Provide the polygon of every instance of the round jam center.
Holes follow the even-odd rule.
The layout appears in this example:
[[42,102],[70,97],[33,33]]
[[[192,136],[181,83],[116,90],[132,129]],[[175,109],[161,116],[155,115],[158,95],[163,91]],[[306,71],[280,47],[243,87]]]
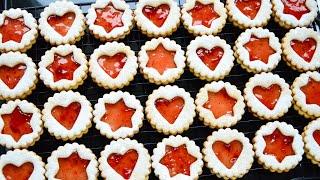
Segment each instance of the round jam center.
[[126,63],[127,59],[126,54],[122,53],[118,53],[113,56],[110,56],[104,55],[98,58],[98,63],[103,70],[111,77],[113,78],[117,78],[119,74],[123,68]]
[[28,162],[25,163],[18,167],[12,164],[8,164],[3,167],[2,172],[5,178],[5,179],[10,180],[28,180],[32,173],[33,173],[34,167],[32,163]]
[[70,103],[67,107],[59,106],[54,107],[51,112],[54,118],[62,125],[67,129],[69,130],[72,129],[73,126],[79,115],[81,108],[81,104],[77,102]]
[[261,5],[261,0],[235,0],[235,4],[240,11],[245,15],[252,20],[255,18],[260,9]]
[[204,48],[200,48],[196,50],[196,52],[198,56],[209,69],[213,71],[215,70],[224,54],[224,50],[220,47],[215,47],[210,50]]
[[249,42],[244,45],[244,46],[247,50],[249,53],[250,62],[251,61],[259,60],[266,64],[267,64],[270,56],[276,52],[269,44],[269,38],[259,38],[253,35],[252,35]]
[[97,17],[94,23],[95,24],[103,27],[107,33],[111,32],[114,28],[123,26],[122,18],[124,11],[116,9],[112,4],[108,4],[105,8],[101,9],[96,9],[96,13]]
[[134,169],[139,156],[136,150],[132,149],[130,149],[124,154],[123,155],[114,153],[109,156],[107,160],[109,165],[119,174],[125,179],[129,179]]
[[64,36],[67,34],[72,25],[74,21],[76,16],[74,12],[68,12],[62,16],[54,15],[49,16],[47,20],[47,21],[52,28],[61,35]]
[[147,6],[143,7],[142,11],[144,15],[145,16],[153,22],[156,26],[161,27],[164,23],[169,15],[170,9],[169,5],[165,4],[163,4],[157,7]]
[[253,88],[253,93],[259,100],[261,102],[265,105],[268,109],[273,110],[274,108],[277,103],[281,93],[281,88],[279,85],[275,84],[272,85],[266,88],[261,86],[257,86]]
[[9,67],[4,65],[0,66],[0,78],[10,89],[14,89],[23,76],[27,67],[25,64],[18,64],[13,67]]
[[221,141],[217,141],[212,144],[212,148],[215,154],[222,163],[229,169],[231,169],[236,162],[241,153],[243,148],[242,143],[237,140],[235,140],[228,144],[227,144]]
[[8,17],[5,17],[4,22],[2,26],[0,26],[0,33],[2,36],[2,43],[4,43],[10,41],[14,41],[18,43],[20,43],[24,34],[31,30],[30,29],[30,28],[26,26],[24,22],[24,18],[22,17],[16,19],[12,19]]
[[311,38],[307,38],[306,40],[302,41],[296,40],[292,40],[290,44],[294,51],[307,62],[311,62],[312,59],[316,49],[317,44],[315,40]]
[[313,136],[318,145],[320,145],[320,130],[316,130],[313,132]]
[[146,66],[149,67],[156,69],[161,75],[167,70],[172,68],[176,68],[177,67],[174,61],[174,59],[176,52],[174,51],[168,51],[167,48],[166,50],[162,44],[159,44],[157,48],[154,50],[147,51],[147,54],[149,58],[148,62]]
[[132,128],[132,121],[131,119],[136,110],[132,108],[129,108],[122,99],[120,100],[114,104],[105,104],[105,108],[106,112],[102,118],[101,121],[108,123],[112,130],[113,131],[115,131],[122,127],[125,127]]
[[309,80],[307,84],[305,86],[301,87],[301,91],[305,94],[306,98],[306,103],[309,104],[315,104],[319,106],[320,106],[320,82],[315,80],[311,78],[309,78]]
[[288,14],[292,15],[298,19],[299,21],[303,15],[310,12],[306,5],[306,0],[281,0],[284,6],[283,14]]
[[184,99],[180,97],[176,97],[170,100],[169,100],[162,98],[158,99],[155,101],[155,105],[160,114],[171,124],[173,124],[176,120],[180,114],[183,109],[184,105]]
[[205,5],[197,1],[194,7],[194,8],[187,12],[191,15],[191,16],[193,20],[193,25],[202,25],[207,27],[210,28],[213,21],[218,18],[221,17],[215,12],[214,7],[214,5],[213,4],[209,4]]

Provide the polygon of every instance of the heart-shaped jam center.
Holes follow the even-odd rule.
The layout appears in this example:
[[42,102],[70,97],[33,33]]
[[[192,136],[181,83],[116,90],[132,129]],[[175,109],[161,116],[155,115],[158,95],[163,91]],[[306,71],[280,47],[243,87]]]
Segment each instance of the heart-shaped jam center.
[[237,102],[237,100],[231,97],[227,92],[225,88],[224,88],[217,92],[208,92],[208,101],[202,106],[205,108],[210,110],[213,114],[216,119],[220,118],[220,117],[225,115],[229,115],[233,116],[233,108],[234,106]]
[[81,104],[77,102],[73,102],[66,107],[60,106],[55,106],[52,110],[51,112],[53,117],[63,126],[67,129],[69,130],[72,129],[72,128],[78,117],[81,109]]
[[95,24],[103,27],[107,33],[111,32],[114,28],[123,26],[122,18],[124,11],[116,9],[113,5],[112,3],[108,4],[108,5],[101,9],[95,9],[97,17],[94,23]]
[[125,65],[127,60],[127,58],[126,54],[122,53],[118,53],[112,56],[102,55],[104,56],[99,57],[97,61],[100,66],[109,76],[113,78],[117,78],[119,74]]
[[24,64],[18,64],[13,67],[9,67],[4,65],[0,66],[0,78],[10,89],[14,89],[25,73],[25,71],[27,68],[28,67]]
[[310,12],[310,11],[306,5],[306,0],[281,0],[284,6],[283,12],[284,14],[288,14],[292,15],[298,19],[299,21],[303,15]]
[[253,88],[253,93],[258,100],[265,105],[268,109],[273,110],[277,103],[281,94],[281,88],[280,86],[276,84],[273,84],[266,88],[261,86],[257,86]]
[[218,18],[221,17],[215,12],[214,8],[214,4],[203,4],[197,1],[194,7],[194,8],[187,12],[189,13],[193,20],[192,24],[195,25],[202,25],[206,27],[210,28],[213,21]]
[[59,169],[56,175],[55,174],[55,178],[63,180],[87,180],[88,178],[87,171],[87,167],[91,160],[83,159],[79,156],[77,152],[73,152],[69,157],[65,158],[58,158],[58,160],[59,166],[58,164]]
[[171,124],[173,124],[176,120],[180,114],[183,109],[185,103],[183,98],[179,97],[172,98],[174,99],[169,100],[162,98],[158,99],[155,101],[155,105],[160,114]]
[[313,132],[313,136],[318,145],[320,145],[320,130],[316,130]]
[[47,21],[52,28],[61,35],[64,36],[67,34],[72,25],[74,21],[76,16],[74,12],[69,12],[67,13],[66,13],[62,16],[54,15],[50,15],[47,20]]
[[198,56],[203,62],[207,67],[213,71],[215,70],[224,54],[224,50],[220,47],[215,47],[209,50],[204,48],[200,48],[196,50],[196,52]]
[[291,44],[292,49],[301,57],[307,62],[311,62],[312,59],[316,49],[317,45],[316,41],[312,38],[308,38],[303,41],[296,40],[292,40],[290,44]]
[[30,29],[30,28],[26,26],[24,22],[24,18],[10,19],[12,18],[6,17],[5,16],[4,22],[0,27],[0,33],[2,36],[2,43],[5,43],[9,41],[14,41],[18,43],[20,43],[24,34],[31,30]]
[[124,153],[123,155],[115,153],[109,155],[109,156],[107,159],[108,164],[119,174],[125,179],[129,179],[134,169],[138,159],[139,155],[136,150],[132,149],[131,149]]
[[306,98],[306,103],[309,104],[315,104],[319,106],[320,106],[320,82],[315,80],[311,78],[309,78],[309,80],[307,84],[305,86],[301,87],[301,91],[305,94]]
[[132,121],[131,119],[136,110],[132,108],[129,108],[125,103],[123,99],[120,100],[114,104],[110,104],[106,103],[105,106],[105,110],[106,112],[102,118],[101,121],[106,122],[111,127],[112,131],[115,131],[122,127],[125,127],[132,128]]
[[219,160],[229,169],[231,169],[236,162],[242,151],[243,147],[242,143],[240,141],[236,140],[233,141],[229,143],[225,143],[221,141],[217,141],[212,144],[212,147],[213,151]]
[[2,134],[6,134],[11,135],[16,142],[18,142],[23,135],[32,133],[33,131],[32,127],[30,126],[30,122],[33,114],[31,113],[26,113],[21,110],[19,106],[18,106],[9,114],[5,114],[1,116],[3,120],[4,124],[4,126],[2,130]]
[[190,176],[190,167],[197,159],[197,158],[191,155],[188,151],[186,145],[181,145],[177,147],[174,147],[167,145],[165,149],[165,155],[161,158],[160,163],[168,168],[170,176],[172,177],[178,174],[183,174],[189,176]]
[[246,16],[252,20],[255,18],[260,9],[261,5],[261,0],[235,0],[235,4],[238,9]]
[[169,51],[161,44],[159,44],[157,48],[154,50],[147,51],[148,59],[148,61],[146,67],[150,67],[155,69],[162,75],[166,70],[177,67],[175,63],[174,59],[176,52],[174,51]]
[[244,46],[247,50],[249,53],[249,57],[250,61],[254,61],[259,60],[264,63],[267,64],[268,64],[269,57],[275,53],[277,52],[270,46],[269,42],[269,38],[259,38],[253,35],[252,35],[248,43],[247,42]]
[[161,27],[163,25],[167,18],[170,12],[170,6],[166,4],[161,4],[161,5],[157,7],[153,7],[148,5],[143,7],[142,11],[145,17],[146,17],[156,25],[156,26]]
[[295,153],[292,147],[293,137],[291,136],[287,136],[281,133],[282,132],[278,129],[275,129],[273,133],[269,135],[263,136],[264,140],[265,140],[266,146],[263,153],[267,155],[271,155],[275,156],[277,160],[281,163],[282,161],[286,156],[295,155]]
[[28,162],[27,162],[25,163],[24,163],[20,166],[16,166],[12,164],[8,164],[3,167],[2,171],[5,178],[5,179],[10,180],[28,180],[32,173],[33,173],[34,167],[32,163]]

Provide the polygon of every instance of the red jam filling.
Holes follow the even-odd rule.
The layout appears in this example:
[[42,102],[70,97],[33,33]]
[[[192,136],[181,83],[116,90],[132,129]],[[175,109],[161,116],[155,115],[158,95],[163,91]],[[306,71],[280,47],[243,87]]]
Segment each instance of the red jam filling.
[[6,66],[4,65],[0,66],[0,78],[10,89],[14,89],[23,76],[27,67],[25,64],[19,64],[12,67]]
[[97,16],[95,21],[94,24],[98,25],[103,27],[107,33],[111,32],[114,28],[123,26],[122,18],[124,11],[116,9],[110,2],[105,8],[101,9],[96,9],[96,14]]
[[313,136],[318,145],[320,145],[320,130],[316,130],[313,132]]
[[105,104],[105,108],[106,112],[102,118],[101,121],[108,123],[112,130],[113,131],[115,131],[122,127],[125,127],[132,128],[132,121],[131,119],[136,110],[132,108],[129,108],[122,99],[120,100],[114,104]]
[[73,80],[73,77],[74,71],[81,65],[75,61],[74,58],[73,53],[70,54],[66,56],[62,56],[58,54],[55,54],[54,56],[54,60],[47,68],[53,75],[54,79],[54,83],[55,82],[59,81],[63,79],[69,80]]
[[104,56],[99,57],[97,61],[100,66],[109,76],[113,78],[117,78],[120,72],[123,68],[126,63],[127,59],[126,54],[122,53],[118,53],[112,56],[102,55]]
[[0,26],[0,33],[2,36],[2,43],[4,43],[10,41],[14,41],[18,43],[20,43],[24,34],[29,31],[30,31],[30,28],[25,25],[24,20],[22,17],[16,19],[12,19],[8,17],[5,17],[4,22],[2,26]]
[[148,5],[144,7],[143,7],[142,11],[145,17],[146,17],[153,22],[156,26],[161,27],[164,23],[169,15],[170,9],[169,5],[165,4],[163,4],[157,7],[153,7]]
[[52,110],[51,112],[53,117],[62,125],[67,129],[69,130],[72,129],[73,126],[79,115],[81,108],[81,104],[77,102],[73,102],[66,107],[60,106],[55,106]]
[[235,4],[238,9],[245,15],[252,20],[255,18],[260,9],[261,5],[261,0],[235,0]]
[[63,180],[87,180],[88,178],[88,176],[86,170],[87,167],[90,162],[90,160],[83,159],[75,152],[76,153],[72,153],[69,157],[65,158],[58,158],[59,168],[58,172],[55,176],[55,178]]
[[202,25],[206,27],[210,28],[213,21],[218,18],[221,17],[215,12],[214,7],[214,5],[212,4],[203,4],[197,1],[194,7],[194,8],[187,12],[191,15],[191,16],[193,20],[193,25]]
[[263,137],[266,143],[266,146],[263,153],[267,155],[271,155],[275,156],[277,160],[281,163],[282,161],[286,156],[295,155],[295,153],[292,147],[293,137],[291,136],[287,136],[283,135],[279,129],[276,129],[272,134],[264,136]]
[[228,115],[232,115],[233,117],[233,108],[234,106],[237,102],[237,100],[229,96],[226,90],[224,88],[217,92],[208,92],[208,101],[202,106],[205,108],[210,110],[213,114],[216,119],[222,117],[220,116]]
[[18,142],[23,135],[32,133],[33,131],[31,126],[30,125],[30,121],[32,117],[33,114],[31,113],[25,113],[21,110],[19,106],[17,106],[13,111],[11,114],[5,114],[1,116],[4,122],[4,126],[2,132],[3,134],[7,134],[12,136],[14,140]]
[[252,35],[249,42],[244,45],[244,46],[247,50],[249,52],[250,60],[251,61],[259,60],[266,64],[268,63],[269,56],[270,56],[276,52],[269,44],[269,38],[259,38],[253,35]]
[[107,160],[109,165],[119,174],[125,179],[129,179],[134,169],[139,156],[139,155],[136,150],[132,149],[131,149],[124,153],[123,155],[115,153],[111,154],[110,155]]
[[221,141],[217,141],[212,144],[212,147],[213,151],[220,161],[229,169],[231,169],[236,162],[242,151],[243,147],[242,143],[240,141],[236,140],[233,141],[229,143],[228,144]]
[[67,34],[72,25],[74,21],[76,16],[74,12],[68,12],[62,16],[54,15],[49,16],[47,20],[47,21],[52,28],[61,35],[64,36]]
[[310,11],[307,7],[305,3],[306,3],[306,0],[281,0],[284,6],[283,14],[288,14],[292,15],[298,19],[299,21],[303,15],[310,12]]
[[27,162],[18,167],[12,164],[8,164],[3,167],[2,171],[5,178],[5,179],[10,180],[28,180],[32,173],[33,173],[34,167],[32,163],[28,162]]
[[301,91],[305,94],[306,98],[306,103],[309,104],[315,104],[319,106],[320,106],[320,82],[315,80],[311,78],[309,78],[309,80],[307,84],[305,86],[301,87]]
[[213,71],[215,70],[224,54],[224,50],[220,47],[215,47],[209,50],[204,48],[200,48],[196,50],[196,52],[198,56],[208,68],[209,68]]
[[310,62],[312,59],[316,49],[317,45],[316,41],[315,40],[311,38],[308,38],[303,41],[296,40],[292,40],[290,44],[294,51],[307,62]]
[[184,99],[180,97],[176,97],[170,100],[169,100],[162,98],[158,99],[155,101],[155,105],[160,114],[171,124],[173,124],[176,120],[180,114],[184,106]]
[[174,59],[176,52],[174,51],[170,51],[166,50],[162,44],[159,44],[157,48],[154,50],[147,51],[147,56],[148,54],[149,59],[146,66],[149,67],[156,69],[161,75],[164,73],[167,69],[176,68],[176,63],[175,65]]
[[281,93],[281,88],[279,85],[275,84],[272,85],[266,88],[261,86],[257,86],[253,88],[253,94],[257,97],[259,101],[263,103],[268,109],[273,110],[278,101],[279,98]]

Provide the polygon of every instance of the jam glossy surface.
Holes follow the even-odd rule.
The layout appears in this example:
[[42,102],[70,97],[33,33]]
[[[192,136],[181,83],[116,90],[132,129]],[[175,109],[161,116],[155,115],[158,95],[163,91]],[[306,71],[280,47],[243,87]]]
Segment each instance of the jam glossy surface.
[[266,143],[266,146],[263,153],[267,155],[271,155],[275,156],[277,160],[281,163],[282,161],[286,156],[295,155],[295,153],[292,147],[293,137],[291,136],[285,136],[284,133],[283,135],[279,129],[275,129],[273,133],[269,135],[263,136],[264,139]]
[[75,61],[74,58],[73,54],[72,53],[66,56],[62,56],[58,54],[55,54],[54,56],[54,60],[47,68],[53,75],[54,79],[54,83],[55,82],[59,81],[63,79],[69,80],[73,80],[74,71],[81,65]]
[[320,130],[316,130],[313,132],[313,136],[318,145],[320,145]]
[[0,26],[0,33],[2,36],[2,43],[4,43],[10,41],[16,41],[14,42],[20,43],[24,34],[31,30],[30,29],[30,28],[26,26],[24,22],[24,18],[22,17],[16,19],[12,19],[8,17],[5,17],[3,25]]
[[6,179],[7,180],[28,180],[32,173],[33,173],[34,167],[32,163],[28,162],[26,162],[20,166],[16,166],[12,164],[8,164],[4,166],[2,170],[3,174]]
[[110,155],[107,160],[109,165],[119,174],[125,179],[129,179],[134,169],[139,156],[139,155],[136,150],[132,149],[131,149],[124,153],[123,155],[115,153],[111,154]]
[[78,117],[81,109],[81,104],[77,102],[73,102],[66,107],[60,106],[55,106],[52,110],[51,112],[53,117],[62,125],[67,129],[69,130],[72,129],[72,128]]
[[298,19],[299,21],[303,15],[310,12],[306,5],[306,0],[281,0],[284,6],[283,14],[288,14],[292,15]]
[[281,93],[281,88],[279,85],[275,84],[272,85],[266,88],[261,86],[257,86],[253,88],[253,93],[258,100],[265,105],[268,109],[273,110],[277,103]]
[[224,50],[220,47],[215,47],[209,50],[204,48],[200,48],[196,50],[196,52],[199,57],[207,67],[211,69],[213,71],[215,70],[224,54]]
[[136,110],[132,108],[129,108],[122,99],[120,100],[114,104],[105,104],[105,108],[106,112],[102,118],[101,121],[106,122],[111,127],[112,131],[115,131],[122,127],[125,127],[132,128],[132,121],[131,119]]
[[186,146],[187,145],[181,145],[177,147],[174,147],[167,145],[165,151],[166,149],[165,155],[161,158],[160,163],[167,167],[169,171],[170,176],[172,177],[178,174],[190,175],[190,167],[197,159],[197,158],[188,153]]
[[233,116],[233,108],[237,101],[237,100],[229,96],[226,90],[224,88],[217,92],[208,92],[208,101],[202,106],[205,108],[210,110],[213,114],[216,119],[222,117],[220,116],[229,115]]
[[320,106],[320,82],[315,80],[311,78],[309,78],[309,80],[307,84],[305,86],[301,87],[301,91],[305,94],[306,98],[306,103],[309,104],[315,104],[319,106]]
[[261,0],[235,0],[235,4],[238,9],[245,15],[252,20],[255,18],[260,9],[261,5]]
[[97,61],[100,66],[109,76],[113,78],[117,78],[119,74],[123,68],[126,63],[127,59],[127,58],[126,54],[122,53],[118,53],[112,56],[102,55],[104,56],[99,57]]
[[174,59],[176,52],[174,51],[168,51],[167,48],[166,50],[162,44],[159,44],[157,48],[154,50],[147,51],[147,56],[148,54],[149,59],[146,66],[149,67],[156,69],[161,75],[168,69],[175,68],[176,68],[176,63],[175,65]]
[[269,44],[269,38],[259,38],[253,35],[252,35],[249,42],[244,45],[244,46],[247,50],[249,53],[250,62],[251,61],[259,60],[266,64],[268,63],[269,56],[270,56],[276,52]]
[[169,100],[162,98],[158,99],[155,101],[155,105],[160,114],[171,124],[175,124],[174,123],[180,114],[183,109],[184,105],[184,99],[180,97],[176,97],[170,100]]
[[10,89],[14,89],[23,76],[27,67],[25,64],[18,64],[13,67],[6,66],[4,65],[0,66],[0,78]]
[[2,132],[3,134],[7,134],[12,136],[15,141],[19,141],[22,136],[26,134],[29,134],[33,132],[32,128],[30,125],[30,121],[32,117],[33,114],[31,113],[25,113],[21,110],[19,106],[17,106],[13,111],[11,114],[7,114],[1,115],[2,118],[4,122],[4,126]]
[[165,4],[161,4],[161,5],[157,7],[153,7],[148,5],[144,7],[143,7],[142,11],[144,15],[145,16],[155,24],[156,26],[161,27],[163,25],[167,18],[170,12],[170,8],[169,5]]
[[317,45],[316,41],[315,40],[311,38],[308,38],[303,41],[296,40],[292,40],[290,44],[294,51],[307,62],[311,62],[312,59],[316,49]]
[[76,16],[74,12],[68,12],[62,16],[54,15],[50,15],[47,20],[47,21],[52,28],[61,35],[64,36],[67,34],[72,25],[74,21]]
[[111,32],[114,28],[123,26],[122,18],[124,11],[116,9],[110,2],[105,8],[101,9],[96,9],[97,18],[96,19],[94,23],[95,24],[103,27],[107,33]]
[[228,144],[221,141],[217,141],[212,144],[212,147],[213,151],[220,161],[229,169],[231,169],[236,162],[242,151],[243,147],[241,142],[237,140],[235,140],[229,143]]
[[213,21],[218,18],[221,17],[215,12],[214,7],[214,5],[212,4],[203,4],[197,1],[194,7],[194,8],[187,12],[191,15],[191,16],[193,20],[192,24],[195,25],[202,25],[206,27],[210,28]]

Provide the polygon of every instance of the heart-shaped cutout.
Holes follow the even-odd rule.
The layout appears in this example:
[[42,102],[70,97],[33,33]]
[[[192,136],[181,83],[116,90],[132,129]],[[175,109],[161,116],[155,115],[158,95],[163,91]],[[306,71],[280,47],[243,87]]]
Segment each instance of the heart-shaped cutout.
[[252,20],[255,18],[260,9],[261,5],[261,0],[235,0],[235,4],[238,9],[246,16]]
[[53,117],[63,126],[67,129],[69,130],[72,129],[72,128],[78,117],[81,109],[81,104],[78,102],[73,102],[66,107],[60,106],[55,106],[52,110],[51,112]]
[[118,53],[112,56],[110,56],[104,55],[99,57],[97,61],[100,66],[109,76],[113,78],[117,78],[121,71],[125,65],[127,60],[127,58],[126,54],[122,53]]
[[132,149],[131,149],[124,153],[123,155],[115,153],[109,155],[109,156],[107,159],[108,164],[119,174],[125,179],[129,179],[134,169],[138,159],[139,155],[136,150]]
[[155,101],[155,105],[160,114],[171,124],[173,124],[176,120],[180,114],[183,109],[184,105],[184,99],[180,97],[176,97],[170,100],[169,100],[162,98],[158,99]]
[[318,144],[319,146],[320,144],[320,130],[316,130],[313,132],[313,136],[315,140]]
[[29,162],[25,162],[27,163],[23,163],[20,167],[19,165],[18,167],[12,164],[8,164],[3,167],[2,171],[5,178],[5,179],[10,180],[25,180],[29,179],[29,178],[33,172],[34,168],[33,164]]
[[61,16],[55,15],[50,15],[47,20],[48,24],[57,32],[61,35],[64,36],[68,33],[74,21],[76,16],[74,12],[68,12]]
[[31,30],[30,29],[25,23],[24,18],[22,17],[16,19],[12,19],[8,17],[5,17],[3,25],[0,26],[0,33],[2,36],[2,43],[5,43],[9,41],[12,41],[20,43],[25,33],[26,33]]
[[213,71],[215,70],[224,54],[224,50],[220,47],[213,47],[213,48],[209,50],[204,48],[200,48],[196,50],[196,52],[198,56],[207,67]]
[[281,88],[280,86],[276,84],[272,84],[272,85],[266,88],[261,86],[257,86],[253,88],[253,93],[258,100],[265,105],[268,109],[273,110],[277,103],[281,94]]
[[27,66],[24,64],[18,64],[13,67],[9,67],[4,65],[0,66],[0,78],[10,89],[14,89],[25,73]]
[[281,0],[281,3],[282,1],[284,7],[283,9],[283,13],[285,14],[289,14],[295,17],[299,20],[300,20],[303,15],[310,12],[310,11],[306,5],[306,0]]
[[148,60],[146,67],[154,68],[156,70],[162,75],[165,71],[169,69],[175,68],[177,67],[175,63],[174,59],[176,52],[167,50],[162,44],[159,44],[156,49],[148,51],[147,50]]
[[153,7],[148,5],[143,7],[142,11],[145,17],[146,17],[156,25],[156,26],[161,27],[165,22],[169,14],[170,10],[170,6],[166,4],[161,4],[161,5],[157,7]]
[[303,41],[296,40],[292,40],[290,44],[291,44],[292,49],[302,58],[307,62],[310,63],[312,59],[316,49],[317,45],[316,41],[312,38],[308,38]]
[[315,81],[314,79],[310,78],[309,78],[308,82],[305,86],[301,87],[301,91],[305,94],[306,98],[306,104],[315,104],[319,106],[320,106],[320,81]]
[[241,142],[237,140],[233,140],[232,142],[228,143],[228,144],[221,141],[217,141],[212,144],[212,147],[213,151],[220,161],[221,162],[229,169],[231,169],[236,162],[242,152],[243,146]]

